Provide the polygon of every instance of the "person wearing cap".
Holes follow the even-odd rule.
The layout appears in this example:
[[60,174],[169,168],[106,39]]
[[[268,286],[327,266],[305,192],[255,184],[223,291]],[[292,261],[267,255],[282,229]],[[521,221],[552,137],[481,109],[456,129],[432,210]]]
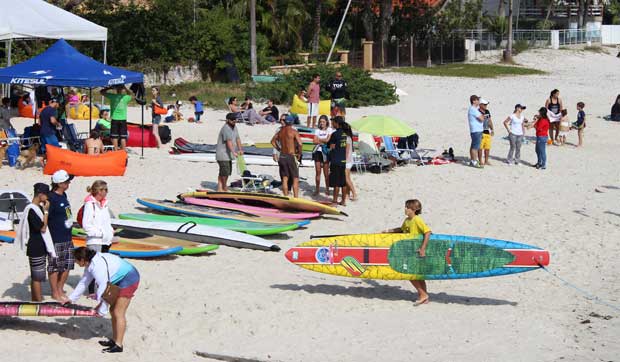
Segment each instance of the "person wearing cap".
[[110,101],[111,122],[110,133],[111,140],[115,150],[119,149],[119,140],[120,142],[120,149],[125,149],[128,135],[127,130],[127,111],[128,105],[132,98],[128,93],[129,92],[124,85],[117,85],[115,88],[117,93],[111,93],[109,88],[105,88],[101,90],[101,94]]
[[527,125],[528,121],[522,113],[526,109],[525,105],[519,103],[515,105],[514,111],[503,123],[508,133],[510,148],[507,157],[507,163],[510,164],[519,165],[520,161],[520,151],[524,136],[525,126]]
[[216,146],[216,160],[219,166],[218,183],[217,192],[228,191],[227,186],[228,177],[232,174],[232,160],[243,154],[243,149],[236,125],[236,114],[231,112],[226,115],[226,122],[222,127],[218,135]]
[[66,192],[73,177],[64,170],[58,170],[52,176],[52,186],[49,195],[49,208],[48,225],[49,229],[57,256],[56,258],[48,258],[48,275],[52,292],[52,298],[60,301],[65,296],[63,290],[69,274],[70,270],[74,269],[72,233],[73,218],[70,204]]
[[346,114],[345,101],[348,95],[347,88],[347,84],[345,80],[344,80],[340,71],[337,71],[335,75],[335,79],[330,82],[327,86],[327,90],[331,93],[331,105],[334,117],[338,115],[343,116]]
[[272,146],[280,153],[278,160],[279,171],[282,182],[283,195],[289,196],[289,180],[292,180],[293,196],[299,197],[299,179],[298,162],[301,162],[302,147],[303,145],[298,131],[292,126],[295,122],[295,117],[289,114],[285,119],[285,125],[273,137],[271,141]]
[[468,119],[471,139],[470,152],[470,166],[480,168],[482,167],[479,161],[479,152],[483,131],[484,116],[479,109],[479,97],[473,94],[470,98],[470,106],[468,110]]
[[58,139],[56,135],[56,129],[61,128],[61,124],[58,118],[57,110],[59,106],[58,100],[55,98],[51,98],[48,106],[45,107],[41,112],[39,117],[40,127],[41,125],[40,132],[41,152],[45,155],[46,151],[46,145],[50,145],[60,147]]
[[335,130],[330,136],[328,143],[329,149],[330,167],[329,182],[329,186],[333,188],[333,203],[338,203],[339,190],[342,189],[342,199],[340,203],[342,206],[346,205],[346,199],[348,192],[346,180],[347,137],[347,136],[342,127],[344,122],[344,118],[340,116],[334,117],[332,124]]
[[53,259],[56,255],[51,235],[48,229],[48,217],[50,204],[48,200],[49,186],[42,183],[36,183],[34,186],[34,196],[31,203],[27,205],[20,217],[20,222],[18,226],[15,241],[20,246],[22,250],[26,249],[26,254],[29,260],[31,279],[31,299],[34,303],[43,301],[41,286],[41,282],[46,280],[46,259],[48,255]]
[[479,102],[479,108],[484,117],[482,138],[480,148],[478,155],[479,160],[481,165],[490,165],[488,161],[491,147],[492,139],[494,132],[493,125],[490,112],[488,109],[489,102],[485,99],[481,98]]

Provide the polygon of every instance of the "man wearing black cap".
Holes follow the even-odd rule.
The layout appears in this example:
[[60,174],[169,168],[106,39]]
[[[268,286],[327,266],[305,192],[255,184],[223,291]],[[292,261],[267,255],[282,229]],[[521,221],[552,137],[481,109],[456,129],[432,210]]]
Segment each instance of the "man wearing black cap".
[[228,177],[232,174],[232,160],[243,154],[243,150],[238,132],[236,128],[236,113],[228,113],[226,116],[226,122],[219,132],[216,145],[216,160],[219,166],[218,183],[217,191],[219,192],[228,191],[227,186]]
[[271,141],[273,147],[280,152],[278,160],[279,170],[282,182],[283,195],[288,196],[289,192],[289,180],[292,179],[292,185],[294,198],[299,196],[299,180],[298,161],[301,162],[302,146],[303,145],[299,134],[296,129],[291,126],[295,123],[295,117],[289,114],[285,119],[285,125],[274,136]]
[[41,150],[44,155],[46,152],[46,145],[51,145],[59,147],[59,143],[58,139],[56,135],[56,129],[61,127],[57,114],[58,102],[56,98],[50,98],[49,105],[42,110],[40,116],[40,125],[41,127],[40,132]]

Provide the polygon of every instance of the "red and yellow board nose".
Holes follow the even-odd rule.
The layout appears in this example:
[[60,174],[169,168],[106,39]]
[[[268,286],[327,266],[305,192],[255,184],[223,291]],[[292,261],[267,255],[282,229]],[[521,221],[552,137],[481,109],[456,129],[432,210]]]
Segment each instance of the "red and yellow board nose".
[[[306,264],[325,263],[329,262],[327,253],[318,253],[323,248],[310,247],[312,248],[302,247],[295,247],[288,250],[285,254],[286,259],[291,262],[295,264]],[[319,256],[317,259],[317,254]]]
[[548,266],[550,262],[550,255],[547,250],[533,249],[504,249],[509,252],[515,256],[515,259],[509,264],[505,266],[509,267],[533,267]]

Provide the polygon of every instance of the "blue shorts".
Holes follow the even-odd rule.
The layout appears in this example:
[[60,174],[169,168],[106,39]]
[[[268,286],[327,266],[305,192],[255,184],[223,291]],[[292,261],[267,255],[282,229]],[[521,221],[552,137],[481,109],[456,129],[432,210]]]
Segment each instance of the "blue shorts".
[[472,132],[474,133],[470,133],[471,137],[471,144],[470,149],[475,150],[479,150],[480,148],[482,137],[483,132]]
[[40,136],[41,146],[41,151],[44,155],[46,152],[46,148],[44,147],[48,144],[53,146],[60,147],[58,139],[56,135],[54,134],[50,134],[52,135],[42,135]]

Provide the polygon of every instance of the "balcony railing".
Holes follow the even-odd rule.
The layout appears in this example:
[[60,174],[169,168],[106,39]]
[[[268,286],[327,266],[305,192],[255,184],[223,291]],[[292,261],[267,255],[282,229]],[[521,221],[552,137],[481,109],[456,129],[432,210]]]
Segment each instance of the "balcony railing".
[[[572,5],[564,6],[560,5],[552,9],[550,18],[564,18],[571,17],[577,17],[579,10],[578,6]],[[518,12],[519,17],[546,17],[547,11],[547,7],[542,7],[529,6],[525,7],[521,7]],[[587,16],[602,16],[603,12],[603,5],[591,5],[588,7]]]

